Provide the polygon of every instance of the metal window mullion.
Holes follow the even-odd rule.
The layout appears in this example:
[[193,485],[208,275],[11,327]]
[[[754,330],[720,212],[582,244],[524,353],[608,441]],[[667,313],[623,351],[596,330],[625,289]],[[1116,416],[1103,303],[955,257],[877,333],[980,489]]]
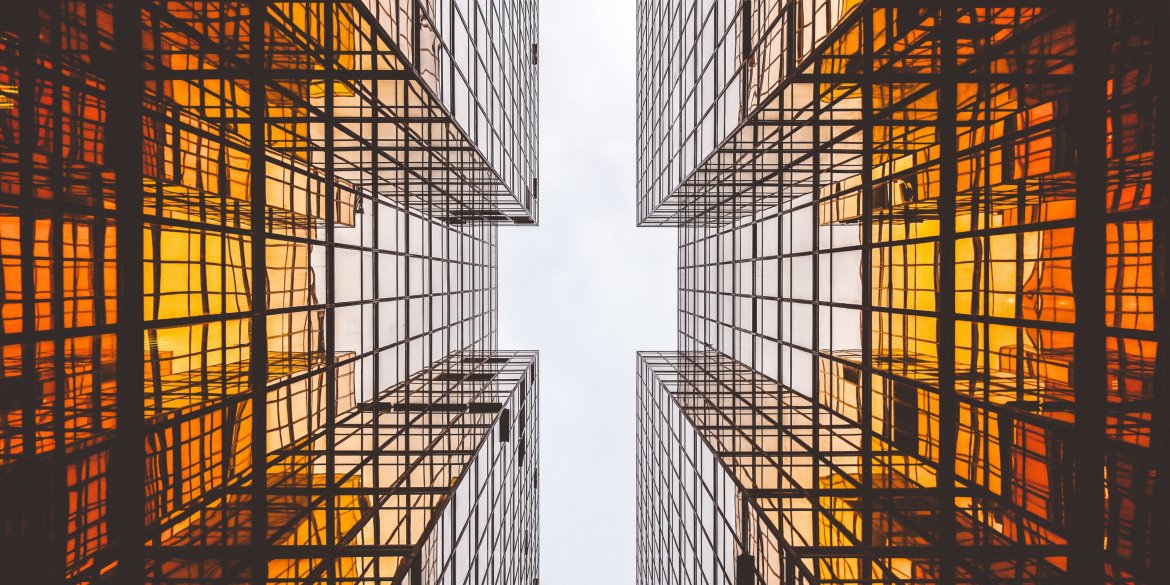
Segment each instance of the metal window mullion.
[[251,443],[251,552],[250,566],[252,584],[266,585],[268,556],[267,481],[267,426],[268,334],[267,324],[268,308],[266,209],[266,129],[268,72],[265,67],[265,48],[264,35],[269,0],[257,0],[250,5],[248,40],[249,107],[248,112],[249,136],[249,185],[251,256],[251,298],[249,376],[252,414]]
[[955,471],[959,418],[958,403],[956,397],[956,300],[956,215],[958,211],[956,201],[958,187],[957,132],[957,15],[954,7],[940,7],[940,34],[937,128],[939,152],[939,229],[936,304],[938,310],[936,340],[938,352],[939,444],[937,476],[939,507],[939,582],[944,585],[955,582],[957,556],[955,486]]
[[37,416],[35,404],[42,389],[36,362],[36,307],[35,252],[37,212],[31,204],[35,199],[35,154],[37,143],[36,92],[39,69],[37,65],[36,43],[32,41],[38,37],[38,12],[35,5],[24,6],[16,25],[24,42],[20,43],[18,102],[19,106],[17,123],[20,133],[17,156],[19,164],[20,198],[18,202],[20,255],[21,353],[21,376],[29,388],[29,394],[21,413],[21,439],[23,455],[36,454]]
[[138,0],[127,0],[113,4],[114,38],[112,61],[121,65],[110,71],[106,152],[115,173],[117,260],[117,359],[116,433],[111,446],[109,485],[111,535],[118,564],[118,579],[127,583],[145,583],[145,493],[146,473],[143,362],[144,352],[143,221],[143,97],[144,93],[142,31],[142,6]]
[[[379,199],[380,181],[377,146],[380,139],[380,123],[375,122],[370,125],[371,136],[370,143],[370,173],[372,189],[369,193],[370,216],[372,241],[370,245],[372,251],[372,299],[367,301],[372,308],[372,347],[373,351],[369,360],[372,372],[369,399],[376,402],[380,393],[381,377],[381,356],[384,351],[381,347],[381,250],[380,217],[383,205]],[[382,439],[382,418],[376,411],[369,415],[373,446],[380,446]],[[372,475],[373,487],[376,494],[380,490],[382,461],[380,455],[375,455]],[[371,88],[371,95],[369,105],[371,115],[376,112],[381,99],[379,93],[380,84],[374,83]],[[373,533],[377,539],[382,533],[382,514],[376,513],[372,517]],[[373,579],[377,581],[383,578],[381,564],[376,561],[373,565]],[[378,71],[380,60],[372,57],[371,62],[375,72]],[[355,388],[358,393],[356,404],[364,401],[359,388]],[[375,47],[377,41],[370,43]]]
[[[819,229],[820,223],[821,177],[821,156],[817,155],[812,157],[812,200],[811,211],[813,218],[814,243],[813,248],[819,253],[813,256],[813,275],[814,300],[820,301],[819,288],[820,263],[819,258],[820,246]],[[821,437],[823,433],[821,426],[822,409],[830,410],[822,403],[819,378],[820,359],[814,361],[812,407],[812,453],[821,453]],[[812,152],[817,153],[821,146],[821,124],[814,124],[811,129],[812,133]],[[819,120],[823,114],[822,101],[815,93],[814,88],[812,120]],[[811,460],[812,478],[820,478],[822,473],[822,457],[814,456]],[[819,308],[814,308],[814,348],[819,352]],[[821,546],[821,530],[813,530],[812,546]],[[816,578],[820,578],[823,563],[814,563],[813,571]],[[831,230],[829,245],[832,250],[833,243]],[[780,95],[788,95],[790,90],[786,88]],[[795,39],[795,25],[790,29]],[[782,116],[785,109],[782,102],[780,110]],[[868,335],[868,330],[863,328],[861,334]],[[862,282],[862,287],[868,287],[868,282]],[[795,55],[789,65],[794,66]],[[868,229],[867,224],[863,223],[863,230]]]
[[[861,224],[862,248],[862,385],[860,430],[862,439],[861,460],[861,493],[858,507],[862,516],[860,541],[864,550],[859,551],[859,579],[865,583],[871,582],[873,565],[870,561],[873,530],[873,497],[871,493],[873,482],[873,437],[872,426],[873,414],[872,393],[873,365],[872,328],[874,307],[872,296],[873,268],[872,264],[874,215],[872,197],[862,197],[863,219]],[[864,78],[860,83],[862,137],[861,194],[872,193],[874,137],[873,82]],[[863,6],[864,13],[861,22],[863,76],[867,77],[873,75],[873,9]]]
[[1109,53],[1109,6],[1093,0],[1078,0],[1071,6],[1076,28],[1076,52],[1071,105],[1072,116],[1077,120],[1071,131],[1076,157],[1076,215],[1074,229],[1072,285],[1076,307],[1073,355],[1074,429],[1069,445],[1073,467],[1073,493],[1069,503],[1069,575],[1075,583],[1095,584],[1104,582],[1105,479],[1104,462],[1105,417],[1107,402],[1106,338],[1104,312],[1107,294],[1102,280],[1106,272],[1106,216],[1102,204],[1107,192],[1106,167],[1106,84]]
[[326,289],[324,329],[324,367],[326,405],[325,433],[326,485],[326,535],[322,542],[332,553],[322,555],[321,562],[325,564],[327,583],[333,584],[338,582],[336,558],[341,554],[336,550],[338,530],[336,450],[337,388],[337,369],[335,356],[336,334],[336,263],[335,232],[337,189],[335,171],[334,132],[335,98],[335,22],[339,14],[335,0],[327,0],[323,3],[325,75],[324,166],[325,198],[324,221],[326,253]]
[[[1154,166],[1153,206],[1154,211],[1153,244],[1154,327],[1157,337],[1157,352],[1153,387],[1160,389],[1170,388],[1170,185],[1166,184],[1168,177],[1166,161],[1170,156],[1170,111],[1160,99],[1156,110],[1154,160],[1164,164]],[[1164,478],[1170,467],[1170,393],[1162,391],[1155,394],[1151,423],[1151,450],[1155,455],[1153,465],[1164,474],[1155,480],[1152,502],[1164,502],[1160,506],[1154,505],[1149,551],[1170,550],[1170,507],[1164,504],[1170,500],[1170,482]],[[1160,96],[1170,96],[1170,58],[1166,58],[1170,31],[1170,10],[1158,10],[1153,55],[1160,56],[1155,58],[1154,75],[1155,93]],[[1170,555],[1152,554],[1149,582],[1170,582]]]

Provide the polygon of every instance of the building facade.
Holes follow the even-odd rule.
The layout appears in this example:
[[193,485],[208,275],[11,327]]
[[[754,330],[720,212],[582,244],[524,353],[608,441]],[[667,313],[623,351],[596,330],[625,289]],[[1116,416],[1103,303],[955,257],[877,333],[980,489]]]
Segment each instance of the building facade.
[[639,2],[639,224],[678,228],[679,324],[677,352],[643,354],[639,361],[639,579],[641,583],[1161,583],[1170,578],[1167,558],[1170,485],[1165,479],[1170,371],[1167,239],[1170,203],[1159,159],[1166,156],[1166,114],[1156,107],[1170,75],[1158,39],[1166,36],[1165,16],[1155,2],[915,2],[844,0],[741,1]]
[[537,2],[318,0],[299,2],[194,2],[67,0],[17,3],[0,25],[0,266],[0,573],[25,583],[344,583],[348,584],[531,583],[537,574],[537,358],[533,353],[501,352],[497,346],[497,227],[537,223]]

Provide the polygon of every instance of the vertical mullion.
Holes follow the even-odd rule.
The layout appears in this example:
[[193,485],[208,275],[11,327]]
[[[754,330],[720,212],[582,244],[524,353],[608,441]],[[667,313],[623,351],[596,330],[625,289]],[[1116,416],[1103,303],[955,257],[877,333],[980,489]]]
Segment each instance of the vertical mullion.
[[[394,304],[401,304],[403,314],[399,315],[399,308],[395,307],[395,316],[406,322],[406,338],[400,342],[401,351],[396,350],[401,356],[398,367],[405,385],[404,401],[413,400],[413,387],[409,380],[412,346],[409,313],[411,302],[411,258],[413,254],[411,240],[411,194],[413,174],[408,167],[411,160],[413,139],[410,134],[403,133],[405,137],[402,156],[403,166],[402,174],[403,182],[404,206],[395,214],[402,219],[403,239],[395,238],[395,244],[399,244],[403,247],[398,256],[402,258],[403,274],[395,274],[402,279],[398,288],[403,297]],[[406,423],[400,431],[404,444],[403,449],[407,451],[403,458],[405,463],[410,460],[409,450],[412,425],[418,417],[406,417]],[[405,83],[398,97],[402,100],[402,112],[409,117],[411,105],[411,93]],[[407,514],[404,524],[407,534],[414,534],[413,514]],[[412,573],[421,573],[420,559],[416,556],[411,562]],[[416,21],[415,63],[418,64],[418,51],[419,29]],[[413,474],[408,474],[403,485],[408,489],[411,487]],[[420,14],[418,0],[415,0],[415,15]],[[412,578],[411,583],[415,582],[418,578]]]
[[17,102],[19,106],[18,125],[20,132],[18,151],[21,205],[19,209],[21,336],[21,375],[24,382],[29,385],[29,396],[24,405],[21,416],[22,433],[21,442],[24,455],[36,454],[37,421],[36,404],[43,390],[36,362],[36,287],[35,274],[36,212],[33,205],[35,198],[35,154],[37,138],[37,84],[39,69],[37,62],[38,11],[36,4],[23,5],[17,25],[21,28],[21,37]]
[[[377,115],[381,105],[379,91],[381,83],[370,83],[369,113],[374,121],[370,125],[370,188],[368,192],[371,210],[372,264],[372,331],[371,386],[368,397],[372,401],[376,401],[380,395],[382,346],[380,333],[381,323],[381,257],[380,216],[382,205],[379,198],[380,178],[379,167],[381,160],[379,145],[379,132],[381,124]],[[380,493],[382,454],[386,447],[382,443],[382,415],[375,409],[369,415],[373,444],[375,451],[372,478],[374,493]],[[373,514],[372,521],[374,536],[382,534],[382,514]],[[376,34],[371,33],[368,41],[370,45],[368,49],[371,53],[376,53],[379,41]],[[377,55],[371,55],[369,61],[376,77],[381,61]],[[382,578],[382,563],[375,561],[373,578],[376,582]],[[359,389],[355,405],[364,398]],[[365,55],[358,55],[358,59],[364,59]]]
[[873,100],[873,8],[864,6],[865,11],[859,24],[862,38],[862,79],[860,85],[862,150],[861,175],[862,213],[861,243],[862,247],[862,308],[861,413],[860,428],[862,444],[861,453],[861,495],[858,508],[862,515],[860,540],[863,549],[858,556],[859,578],[863,583],[871,582],[873,564],[870,560],[873,529],[873,518],[871,512],[873,508],[873,435],[872,431],[873,395],[873,318],[874,308],[872,296],[873,284],[873,235],[874,218],[872,197],[865,196],[873,191],[874,123]]
[[[821,124],[812,124],[812,164],[811,191],[814,238],[814,257],[813,274],[814,299],[820,299],[819,279],[820,271],[819,259],[820,243],[819,233],[821,190]],[[814,315],[814,348],[818,350],[818,359],[814,362],[812,406],[812,453],[817,454],[821,453],[822,417],[822,407],[826,412],[831,411],[822,401],[820,390],[819,321],[819,308]],[[822,101],[819,96],[814,94],[812,98],[812,120],[819,122],[824,114],[822,110]],[[823,456],[811,456],[812,477],[817,478],[821,477]],[[821,530],[814,530],[812,537],[813,546],[821,546]],[[815,563],[813,569],[819,579],[822,563]],[[796,38],[794,22],[789,28],[792,38]],[[832,231],[829,235],[829,247],[833,248]],[[867,224],[862,223],[862,231],[868,229]],[[789,19],[794,21],[795,15],[790,13]],[[820,83],[812,85],[814,89],[820,87]],[[830,362],[829,368],[835,367],[835,362]],[[868,335],[867,330],[863,330],[862,335]],[[789,57],[794,64],[795,56]],[[790,12],[794,13],[795,9],[791,7]],[[781,107],[782,117],[785,110]],[[833,283],[830,278],[830,288]],[[869,285],[863,281],[863,286]]]
[[1073,492],[1070,504],[1070,550],[1069,573],[1074,582],[1092,584],[1104,582],[1104,562],[1103,545],[1105,505],[1104,448],[1107,373],[1105,363],[1107,358],[1104,310],[1106,298],[1103,280],[1106,270],[1106,218],[1102,204],[1106,193],[1106,88],[1108,45],[1108,5],[1094,0],[1078,0],[1073,6],[1076,30],[1076,51],[1071,110],[1076,122],[1071,130],[1076,156],[1076,212],[1074,228],[1072,286],[1076,307],[1074,327],[1073,372],[1075,431],[1070,442],[1073,467]]
[[939,446],[937,474],[939,521],[938,529],[939,581],[943,585],[954,582],[957,551],[955,511],[955,463],[959,420],[956,384],[955,344],[956,314],[956,227],[958,177],[957,144],[957,34],[956,9],[943,5],[939,15],[939,55],[937,84],[938,100],[936,139],[939,147],[939,189],[938,198],[939,222],[937,250],[936,335],[938,371],[937,392],[939,404]]
[[[63,202],[58,199],[58,205],[53,206],[50,231],[50,265],[52,269],[51,281],[51,309],[54,351],[53,370],[55,385],[53,412],[53,443],[59,448],[64,447],[66,439],[65,428],[66,395],[70,385],[76,383],[77,375],[69,375],[65,368],[67,330],[65,320],[64,297],[66,293],[64,278],[64,231],[66,227]],[[50,86],[54,88],[52,104],[53,125],[48,177],[51,182],[51,192],[55,199],[64,196],[63,179],[63,144],[64,138],[63,125],[62,74],[60,65],[60,55],[59,26],[54,26],[58,21],[57,12],[61,7],[53,4],[46,11],[51,24],[47,36],[55,63],[52,69]],[[77,221],[90,225],[88,221],[75,216],[72,226],[74,232],[74,246],[77,247]],[[78,291],[75,286],[72,292],[76,312]],[[100,367],[97,361],[91,364],[91,370],[95,371]]]
[[[1170,469],[1170,392],[1165,391],[1170,385],[1170,189],[1166,182],[1169,176],[1165,162],[1170,158],[1170,107],[1160,98],[1156,103],[1153,190],[1153,249],[1154,325],[1157,352],[1153,385],[1155,391],[1151,425],[1150,451],[1154,454],[1153,467],[1163,473],[1155,476],[1154,492],[1150,502],[1154,502],[1149,551],[1170,551],[1170,506],[1165,504],[1170,498],[1170,480],[1165,476]],[[1170,10],[1155,10],[1158,15],[1154,34],[1154,91],[1156,96],[1170,96],[1170,58],[1166,57],[1170,41]],[[1150,583],[1170,582],[1170,554],[1151,554]]]
[[139,0],[113,2],[114,35],[112,62],[119,64],[110,69],[106,152],[115,173],[117,260],[117,284],[116,433],[111,446],[109,484],[111,537],[119,567],[119,579],[126,583],[145,583],[145,435],[143,365],[144,348],[143,247],[143,97],[144,93],[142,31],[142,10]]
[[251,580],[254,585],[267,584],[268,533],[267,508],[267,425],[268,337],[267,320],[268,306],[266,210],[266,93],[268,78],[265,61],[265,28],[269,0],[257,0],[250,5],[248,38],[249,58],[249,97],[248,120],[250,232],[251,244],[251,288],[249,384],[253,423],[251,430],[252,483],[250,508],[251,518]]
[[335,243],[335,213],[338,196],[334,165],[335,145],[335,39],[335,20],[338,16],[335,0],[326,0],[321,6],[324,25],[325,88],[324,159],[325,204],[326,276],[324,334],[324,360],[326,426],[325,441],[326,472],[325,485],[326,536],[322,543],[326,549],[321,556],[322,562],[327,564],[327,582],[331,585],[337,583],[338,530],[337,519],[338,486],[336,480],[337,377],[335,355],[336,250]]

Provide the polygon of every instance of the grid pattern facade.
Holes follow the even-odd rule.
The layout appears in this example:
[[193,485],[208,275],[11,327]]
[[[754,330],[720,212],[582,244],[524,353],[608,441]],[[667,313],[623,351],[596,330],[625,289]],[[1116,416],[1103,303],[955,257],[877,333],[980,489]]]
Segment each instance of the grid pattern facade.
[[[776,485],[779,465],[768,466],[766,449],[775,442],[778,428],[742,425],[754,418],[756,423],[771,423],[777,396],[757,396],[771,400],[771,410],[762,405],[754,412],[752,402],[736,403],[737,391],[753,392],[752,378],[763,379],[741,364],[724,363],[732,368],[716,368],[717,354],[659,352],[639,354],[638,421],[638,579],[645,583],[680,584],[698,583],[735,585],[748,578],[760,583],[787,583],[796,581],[778,581],[780,567],[762,567],[758,573],[754,561],[755,557],[772,564],[782,558],[777,532],[750,502],[751,489]],[[730,453],[735,448],[741,457]]]
[[[0,572],[29,583],[447,583],[478,570],[488,583],[528,583],[535,570],[535,356],[497,353],[497,225],[535,223],[536,3],[432,2],[182,2],[69,0],[19,3],[0,29],[0,368]],[[421,393],[437,401],[454,395],[506,405],[490,412],[406,415],[373,407]],[[522,442],[531,462],[523,468],[491,432],[519,416],[533,420]],[[469,509],[483,522],[447,541],[430,539],[423,517],[445,530],[467,526]],[[473,562],[455,554],[465,542],[480,548]],[[448,476],[416,495],[410,482]]]
[[[336,422],[311,432],[298,442],[285,442],[269,456],[267,505],[269,537],[265,553],[267,582],[403,584],[530,583],[537,573],[538,531],[536,503],[537,435],[537,361],[535,353],[459,351],[366,402],[341,404]],[[230,492],[205,504],[186,524],[171,531],[148,561],[149,582],[250,582],[247,567],[235,560],[243,553],[251,554],[251,494]]]
[[[722,78],[692,91],[739,92],[740,117],[695,163],[674,171],[674,187],[640,186],[642,224],[678,226],[680,361],[717,352],[716,365],[668,368],[723,409],[726,391],[746,368],[758,390],[751,398],[781,426],[778,442],[756,440],[750,456],[772,458],[784,481],[763,491],[779,500],[751,500],[756,513],[770,517],[796,568],[768,573],[785,554],[755,561],[760,582],[861,583],[1158,583],[1164,580],[1168,485],[1157,473],[1166,466],[1167,364],[1167,191],[1156,161],[1165,151],[1165,115],[1155,107],[1168,78],[1157,39],[1166,36],[1165,19],[1155,2],[991,3],[795,1],[780,3],[641,3],[639,105],[663,102],[657,88],[676,84],[656,62],[691,53],[701,62],[745,30],[780,31],[742,45],[727,72],[779,67],[763,84]],[[662,53],[671,20],[649,17],[662,10],[684,14],[740,14],[739,24],[683,37]],[[662,134],[690,135],[703,119],[670,110],[663,130],[640,136],[640,153],[662,148]],[[804,438],[788,443],[786,415],[810,409]],[[652,547],[640,545],[642,583],[659,582],[652,564]],[[717,445],[725,430],[707,435],[700,414],[687,414],[683,422]],[[667,491],[644,486],[644,507]],[[707,523],[706,511],[682,507],[680,511]],[[753,19],[778,5],[771,25]],[[749,534],[742,533],[733,555],[743,554]],[[740,450],[726,471],[734,477]]]
[[645,226],[675,225],[689,221],[717,221],[753,212],[742,204],[755,198],[766,206],[778,200],[780,189],[764,180],[782,154],[754,147],[752,143],[768,133],[769,122],[747,125],[801,60],[806,59],[859,0],[806,0],[774,2],[747,0],[638,0],[638,145],[638,223]]

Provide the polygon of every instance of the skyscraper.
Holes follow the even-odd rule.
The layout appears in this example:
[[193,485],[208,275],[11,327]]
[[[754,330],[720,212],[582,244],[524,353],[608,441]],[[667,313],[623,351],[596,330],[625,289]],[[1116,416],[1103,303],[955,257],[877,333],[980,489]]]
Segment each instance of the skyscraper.
[[47,0],[9,5],[0,28],[0,343],[0,575],[24,583],[327,583],[331,584],[530,583],[537,577],[537,359],[535,354],[497,349],[496,248],[498,226],[537,223],[537,2],[482,2]]
[[638,223],[678,228],[679,324],[677,351],[641,354],[639,361],[639,583],[1162,583],[1170,579],[1170,505],[1166,435],[1170,384],[1167,257],[1170,208],[1160,158],[1166,156],[1165,112],[1155,108],[1166,90],[1165,11],[1154,2],[920,2],[833,0],[642,2],[638,6]]

